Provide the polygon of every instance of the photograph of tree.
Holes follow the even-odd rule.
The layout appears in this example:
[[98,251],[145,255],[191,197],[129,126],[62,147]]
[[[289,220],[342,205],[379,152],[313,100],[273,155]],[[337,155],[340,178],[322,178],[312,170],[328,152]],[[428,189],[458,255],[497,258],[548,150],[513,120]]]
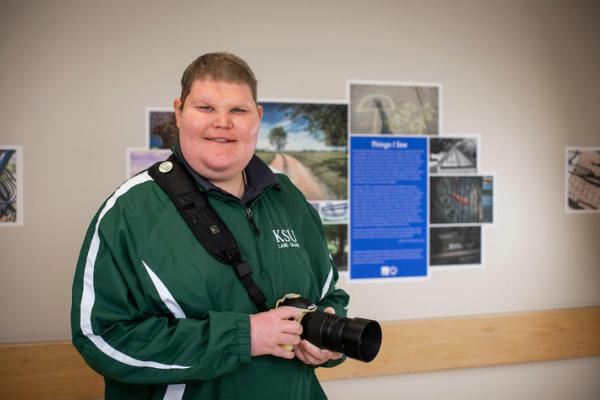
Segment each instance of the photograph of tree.
[[479,223],[493,223],[493,176],[476,176],[430,176],[430,224]]
[[178,135],[178,129],[176,125],[175,112],[166,108],[159,108],[155,109],[146,109],[147,119],[147,123],[148,147],[152,149],[169,149],[176,143]]
[[430,140],[430,148],[429,169],[431,174],[446,173],[477,173],[477,147],[477,137],[432,137]]
[[324,226],[325,235],[329,251],[334,263],[339,271],[348,271],[348,244],[347,240],[348,236],[348,224],[329,224]]
[[350,134],[388,134],[411,135],[438,135],[440,130],[440,95],[441,87],[437,85],[423,85],[396,83],[370,82],[355,82],[349,81]]
[[467,227],[430,227],[430,266],[447,266],[470,265],[478,265],[482,264],[481,246],[482,242],[481,238],[482,232],[481,226],[471,226]]
[[18,209],[22,203],[19,181],[21,172],[17,170],[19,167],[18,158],[20,155],[17,148],[8,146],[4,147],[0,147],[0,225],[17,225],[21,223],[20,218],[22,211]]
[[128,148],[127,151],[127,179],[150,167],[157,162],[165,160],[171,155],[171,149],[150,149]]
[[568,212],[600,212],[600,148],[567,148],[567,155],[566,176],[567,182],[567,208]]
[[343,104],[319,103],[269,102],[265,101],[260,103],[263,107],[264,113],[260,128],[256,153],[261,159],[272,167],[286,174],[310,201],[335,200],[347,200],[347,106]]

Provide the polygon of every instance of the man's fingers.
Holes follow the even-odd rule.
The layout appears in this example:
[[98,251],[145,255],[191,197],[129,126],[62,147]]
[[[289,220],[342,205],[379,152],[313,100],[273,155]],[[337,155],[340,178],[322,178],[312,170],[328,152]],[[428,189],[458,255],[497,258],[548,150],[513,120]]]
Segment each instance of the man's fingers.
[[301,345],[300,345],[295,348],[295,352],[299,359],[308,364],[314,365],[318,365],[323,363],[328,360],[321,357],[319,353],[315,354],[308,351],[304,345],[305,341],[303,341]]
[[275,350],[274,348],[271,354],[278,357],[289,359],[293,359],[296,355],[294,351],[285,349],[280,346],[276,346]]
[[306,340],[302,340],[300,344],[301,349],[306,352],[307,352],[312,355],[318,357],[321,351],[321,349]]
[[281,327],[281,331],[287,333],[298,335],[302,334],[303,329],[301,324],[295,321],[283,321]]
[[304,363],[306,364],[310,364],[308,360],[306,358],[303,352],[298,348],[294,348],[294,352],[296,357]]
[[282,334],[280,340],[282,345],[283,344],[289,344],[293,346],[297,346],[301,343],[301,339],[300,336],[288,334]]
[[306,356],[311,358],[315,360],[321,360],[323,357],[321,349],[317,347],[309,342],[305,340],[302,340],[299,346],[298,346],[301,351],[303,351]]
[[322,363],[320,361],[307,352],[303,351],[304,350],[300,347],[296,347],[294,350],[295,353],[297,358],[298,358],[306,364],[313,365],[318,365]]
[[276,314],[278,318],[286,320],[291,318],[295,319],[299,317],[302,313],[302,310],[299,309],[295,307],[284,306],[276,308],[272,311]]
[[339,353],[326,350],[321,350],[321,354],[324,355],[322,356],[328,360],[336,360],[340,359],[343,355],[342,353]]

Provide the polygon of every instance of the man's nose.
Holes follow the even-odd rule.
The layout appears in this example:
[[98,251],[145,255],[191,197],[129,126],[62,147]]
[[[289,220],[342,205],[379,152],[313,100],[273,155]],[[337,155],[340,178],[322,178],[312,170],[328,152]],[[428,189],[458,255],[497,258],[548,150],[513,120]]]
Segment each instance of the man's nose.
[[215,116],[214,120],[213,121],[213,128],[223,128],[227,129],[232,127],[232,121],[229,114],[226,112],[218,112]]

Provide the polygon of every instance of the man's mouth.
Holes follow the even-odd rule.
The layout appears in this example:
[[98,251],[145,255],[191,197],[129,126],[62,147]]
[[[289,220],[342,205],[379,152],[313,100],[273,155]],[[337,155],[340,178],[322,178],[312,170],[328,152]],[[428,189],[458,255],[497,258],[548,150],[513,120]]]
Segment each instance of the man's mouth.
[[232,140],[224,138],[207,138],[205,139],[212,142],[223,143],[227,143],[234,142],[234,140]]

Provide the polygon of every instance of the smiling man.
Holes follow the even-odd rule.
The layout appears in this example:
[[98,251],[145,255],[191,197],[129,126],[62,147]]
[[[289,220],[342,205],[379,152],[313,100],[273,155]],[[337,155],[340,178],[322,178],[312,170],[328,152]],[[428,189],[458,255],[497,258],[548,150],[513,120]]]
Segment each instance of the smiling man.
[[180,136],[173,153],[235,237],[244,260],[250,263],[255,281],[264,294],[269,311],[260,312],[231,267],[210,256],[188,227],[169,197],[146,171],[127,181],[110,196],[93,219],[83,244],[73,284],[72,326],[74,344],[89,365],[105,377],[107,399],[326,399],[316,376],[314,366],[334,366],[342,361],[342,354],[319,349],[301,338],[302,326],[294,320],[301,311],[290,307],[271,308],[287,293],[298,293],[328,311],[344,315],[348,302],[347,293],[335,287],[338,274],[329,256],[319,216],[286,176],[274,173],[254,154],[262,110],[257,100],[255,75],[243,60],[229,53],[209,53],[196,59],[183,74],[181,96],[173,102]]

